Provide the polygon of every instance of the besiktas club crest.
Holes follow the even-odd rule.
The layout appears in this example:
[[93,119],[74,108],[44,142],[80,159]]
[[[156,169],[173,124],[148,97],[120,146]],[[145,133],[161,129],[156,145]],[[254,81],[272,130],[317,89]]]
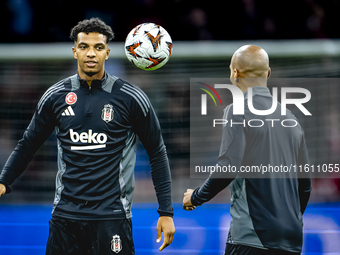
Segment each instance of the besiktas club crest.
[[121,240],[119,235],[115,235],[112,237],[111,244],[111,250],[116,253],[119,253],[122,249],[122,245]]
[[114,115],[114,113],[113,106],[109,104],[105,104],[103,109],[102,112],[101,118],[107,123],[113,119]]

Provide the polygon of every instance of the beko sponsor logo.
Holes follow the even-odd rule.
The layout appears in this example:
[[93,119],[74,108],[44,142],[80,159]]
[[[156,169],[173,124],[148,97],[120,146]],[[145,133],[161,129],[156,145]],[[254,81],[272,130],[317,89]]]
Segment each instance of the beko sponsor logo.
[[89,150],[101,148],[105,148],[106,147],[107,135],[103,133],[97,133],[92,131],[94,130],[90,129],[89,128],[88,132],[84,132],[80,133],[80,134],[72,129],[70,129],[69,132],[71,141],[75,143],[82,142],[80,143],[87,144],[95,144],[93,145],[72,146],[71,145],[71,150]]

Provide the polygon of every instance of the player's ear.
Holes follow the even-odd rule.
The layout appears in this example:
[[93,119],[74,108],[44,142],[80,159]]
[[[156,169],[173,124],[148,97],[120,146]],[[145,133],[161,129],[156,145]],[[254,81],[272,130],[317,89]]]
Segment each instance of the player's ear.
[[240,78],[240,73],[237,69],[233,69],[235,79],[236,78]]
[[271,74],[271,69],[270,66],[268,70],[268,74],[267,78],[269,78]]
[[75,47],[72,47],[72,49],[73,55],[75,59],[78,59],[77,53]]
[[109,57],[109,55],[111,48],[108,48],[106,54],[105,60],[107,60]]

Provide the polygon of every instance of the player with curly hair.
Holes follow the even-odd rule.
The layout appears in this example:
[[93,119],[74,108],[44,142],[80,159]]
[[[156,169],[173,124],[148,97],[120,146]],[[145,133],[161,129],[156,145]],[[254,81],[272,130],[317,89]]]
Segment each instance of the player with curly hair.
[[73,55],[78,64],[78,73],[62,80],[50,87],[40,99],[31,122],[9,158],[0,175],[0,196],[11,191],[11,185],[25,169],[35,153],[55,129],[58,149],[58,172],[56,176],[56,187],[52,218],[49,225],[49,233],[46,255],[63,255],[67,254],[78,255],[90,254],[95,255],[111,255],[115,253],[130,255],[134,253],[134,245],[132,237],[131,208],[134,189],[134,169],[136,157],[136,141],[138,136],[150,157],[151,173],[159,205],[158,212],[160,216],[157,225],[157,242],[160,242],[163,231],[164,239],[160,251],[172,243],[174,231],[170,170],[165,146],[162,137],[159,122],[149,99],[140,88],[106,72],[104,65],[110,54],[109,42],[114,36],[111,28],[98,18],[93,18],[78,23],[71,31],[71,38],[74,42]]

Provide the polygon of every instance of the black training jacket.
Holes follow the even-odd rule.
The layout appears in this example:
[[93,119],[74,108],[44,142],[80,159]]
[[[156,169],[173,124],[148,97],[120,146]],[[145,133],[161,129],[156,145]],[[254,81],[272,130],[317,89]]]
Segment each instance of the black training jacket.
[[136,140],[138,136],[149,156],[151,167],[151,173],[159,206],[158,211],[161,216],[173,216],[173,211],[171,197],[171,181],[169,165],[158,119],[148,98],[141,89],[117,77],[105,73],[103,80],[93,80],[91,87],[77,75],[69,77],[50,87],[41,98],[38,104],[34,115],[27,129],[5,165],[0,176],[0,183],[6,185],[7,193],[11,191],[10,185],[23,172],[35,153],[55,129],[57,138],[58,154],[58,171],[56,177],[56,186],[53,215],[71,219],[90,220],[124,219],[132,217],[131,210],[132,199],[134,190],[134,169],[136,157]]
[[[311,189],[310,173],[300,172],[298,166],[310,165],[303,130],[294,115],[288,109],[286,115],[281,115],[281,106],[278,102],[278,108],[271,114],[259,116],[252,113],[248,106],[248,89],[244,94],[245,99],[244,103],[245,107],[244,115],[233,115],[233,103],[225,108],[223,118],[229,121],[224,127],[218,162],[218,166],[233,166],[238,170],[234,173],[213,173],[202,186],[194,191],[191,200],[194,205],[199,205],[208,201],[228,185],[232,195],[230,209],[232,219],[227,243],[250,246],[262,249],[272,248],[297,253],[301,253],[303,236],[302,231],[303,224],[302,216],[308,201]],[[267,87],[252,87],[252,96],[254,108],[258,110],[266,110],[271,108],[273,99]],[[268,171],[264,175],[260,172],[244,172],[245,167],[252,169],[267,167]],[[235,124],[230,126],[231,121]],[[279,171],[284,167],[284,171]]]

